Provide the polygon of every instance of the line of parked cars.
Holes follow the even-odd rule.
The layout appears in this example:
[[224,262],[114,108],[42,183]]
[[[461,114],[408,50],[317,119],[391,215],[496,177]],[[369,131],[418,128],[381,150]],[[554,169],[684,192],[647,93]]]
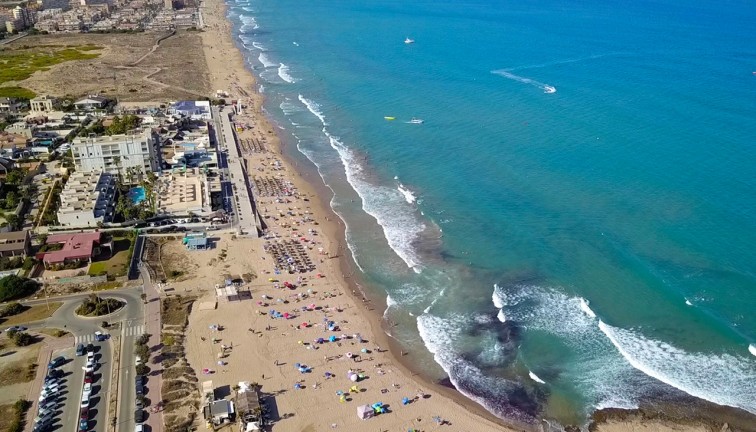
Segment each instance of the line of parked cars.
[[98,364],[95,355],[95,349],[94,345],[90,343],[85,348],[82,343],[77,346],[76,351],[77,355],[86,355],[86,363],[83,368],[85,373],[83,382],[82,393],[80,404],[80,410],[78,431],[83,432],[89,430],[89,425],[90,415],[89,411],[91,400],[93,381],[94,383],[94,372]]
[[33,432],[45,432],[51,429],[60,412],[63,402],[59,401],[60,392],[65,385],[64,373],[59,367],[66,363],[66,358],[61,356],[52,360],[48,365],[48,371],[45,377],[38,401],[38,413],[34,420]]
[[[145,421],[144,402],[143,403],[144,398],[146,378],[144,375],[139,375],[137,374],[135,378],[135,392],[136,396],[135,407],[135,424],[136,422],[135,432],[144,432],[145,427],[142,423]],[[135,366],[138,366],[142,364],[142,360],[138,355],[135,359]]]

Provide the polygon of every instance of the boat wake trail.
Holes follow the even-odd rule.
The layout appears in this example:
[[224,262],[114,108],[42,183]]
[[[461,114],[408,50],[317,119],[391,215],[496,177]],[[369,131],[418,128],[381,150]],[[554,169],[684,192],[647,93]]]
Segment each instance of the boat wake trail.
[[499,76],[526,84],[528,84],[541,89],[546,93],[556,93],[556,87],[537,81],[533,79],[524,77],[511,73],[509,69],[502,69],[498,70],[491,71],[491,73]]

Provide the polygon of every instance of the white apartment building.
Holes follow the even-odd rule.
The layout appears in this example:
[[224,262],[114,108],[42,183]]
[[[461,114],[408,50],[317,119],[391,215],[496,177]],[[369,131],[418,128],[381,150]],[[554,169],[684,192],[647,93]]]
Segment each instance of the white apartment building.
[[114,215],[116,188],[116,176],[99,170],[87,172],[74,172],[69,178],[60,196],[60,205],[57,214],[60,225],[70,227],[95,227],[99,222],[106,223],[111,221]]
[[129,134],[95,137],[79,137],[73,140],[72,149],[76,171],[87,172],[101,170],[111,174],[118,174],[119,170],[124,177],[131,167],[143,173],[159,171],[156,141],[152,133],[151,129],[147,128],[140,132]]

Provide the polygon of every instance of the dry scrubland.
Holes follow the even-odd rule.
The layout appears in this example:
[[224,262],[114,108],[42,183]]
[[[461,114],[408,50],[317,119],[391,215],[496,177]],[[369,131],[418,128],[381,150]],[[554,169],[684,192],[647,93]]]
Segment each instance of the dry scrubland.
[[[43,44],[49,50],[65,50],[59,62],[29,69],[31,76],[22,80],[7,80],[0,83],[0,94],[3,87],[18,87],[29,90],[39,95],[44,94],[59,96],[69,95],[78,96],[97,93],[123,101],[192,99],[211,96],[207,65],[202,51],[195,48],[201,45],[200,35],[195,32],[179,32],[172,36],[166,33],[109,34],[77,34],[49,36],[45,35],[25,37],[0,50],[0,62],[9,56],[14,56],[14,62],[22,62],[18,55],[25,52],[32,56]],[[82,46],[88,55],[71,55],[72,50],[81,51]],[[157,45],[157,40],[168,36]]]

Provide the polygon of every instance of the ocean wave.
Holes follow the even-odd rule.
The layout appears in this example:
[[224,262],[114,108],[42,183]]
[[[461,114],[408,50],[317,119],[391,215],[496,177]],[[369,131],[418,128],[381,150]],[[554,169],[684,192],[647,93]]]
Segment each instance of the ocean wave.
[[267,48],[265,47],[260,43],[256,41],[252,41],[251,45],[256,49],[257,49],[261,51],[267,51]]
[[258,59],[262,65],[266,68],[269,68],[274,67],[278,65],[278,63],[271,61],[267,55],[263,52],[261,52],[258,57]]
[[303,103],[310,112],[318,118],[323,126],[327,126],[328,124],[325,119],[325,116],[322,110],[322,107],[317,103],[311,100],[305,98],[300,93],[298,96],[299,100]]
[[728,354],[693,353],[685,351],[664,342],[647,338],[638,332],[614,327],[599,320],[599,327],[629,364],[643,373],[693,396],[718,404],[740,408],[756,414],[756,367],[753,360]]
[[497,314],[497,319],[501,322],[503,323],[506,322],[506,316],[503,310],[500,309]]
[[422,272],[422,263],[412,244],[427,227],[416,217],[414,209],[406,205],[404,196],[397,190],[384,186],[372,184],[365,179],[365,173],[359,157],[336,136],[328,131],[326,118],[320,105],[313,101],[306,98],[300,94],[299,99],[313,115],[317,117],[323,125],[322,131],[328,139],[331,146],[337,152],[344,167],[347,180],[361,199],[363,210],[373,217],[383,229],[384,235],[390,247],[407,265],[417,273]]
[[399,191],[404,197],[407,203],[411,204],[415,203],[416,199],[415,195],[412,192],[412,191],[407,188],[402,184],[400,183],[397,188]]
[[492,377],[487,375],[471,361],[458,353],[455,348],[460,342],[460,338],[464,338],[464,332],[467,322],[467,318],[459,316],[443,318],[428,314],[423,314],[417,318],[418,331],[427,349],[433,354],[435,362],[446,372],[452,385],[461,393],[482,406],[490,412],[499,417],[531,424],[537,421],[532,415],[519,409],[514,402],[509,400],[509,394],[518,393],[522,398],[523,388],[519,383],[501,378]]
[[581,309],[585,314],[591,318],[596,318],[596,315],[589,305],[589,302],[583,298],[579,299]]
[[497,70],[491,71],[491,73],[516,81],[534,86],[541,89],[546,93],[556,93],[556,87],[537,81],[533,79],[520,76],[512,73],[507,69]]
[[251,16],[240,14],[239,17],[242,23],[240,30],[242,32],[246,32],[250,30],[254,30],[260,28],[255,18]]
[[278,68],[278,74],[281,79],[288,83],[293,83],[297,81],[297,80],[290,75],[290,67],[284,63],[280,63],[279,67]]
[[529,371],[529,376],[532,380],[541,384],[547,384],[543,380],[539,378],[536,374],[531,371]]
[[[293,103],[289,101],[282,101],[279,106],[283,113],[287,116],[300,112],[304,110],[300,105]],[[295,126],[298,124],[291,121],[290,123]]]
[[636,403],[641,385],[637,380],[642,377],[616,353],[611,343],[596,326],[596,319],[585,310],[587,302],[579,297],[571,297],[555,289],[532,285],[525,286],[521,285],[506,287],[496,284],[491,298],[493,304],[506,319],[530,331],[544,332],[556,336],[575,359],[568,364],[560,373],[568,380],[577,383],[578,389],[586,398],[593,407],[602,406],[627,407]]
[[748,350],[752,355],[756,356],[756,344],[749,344]]

